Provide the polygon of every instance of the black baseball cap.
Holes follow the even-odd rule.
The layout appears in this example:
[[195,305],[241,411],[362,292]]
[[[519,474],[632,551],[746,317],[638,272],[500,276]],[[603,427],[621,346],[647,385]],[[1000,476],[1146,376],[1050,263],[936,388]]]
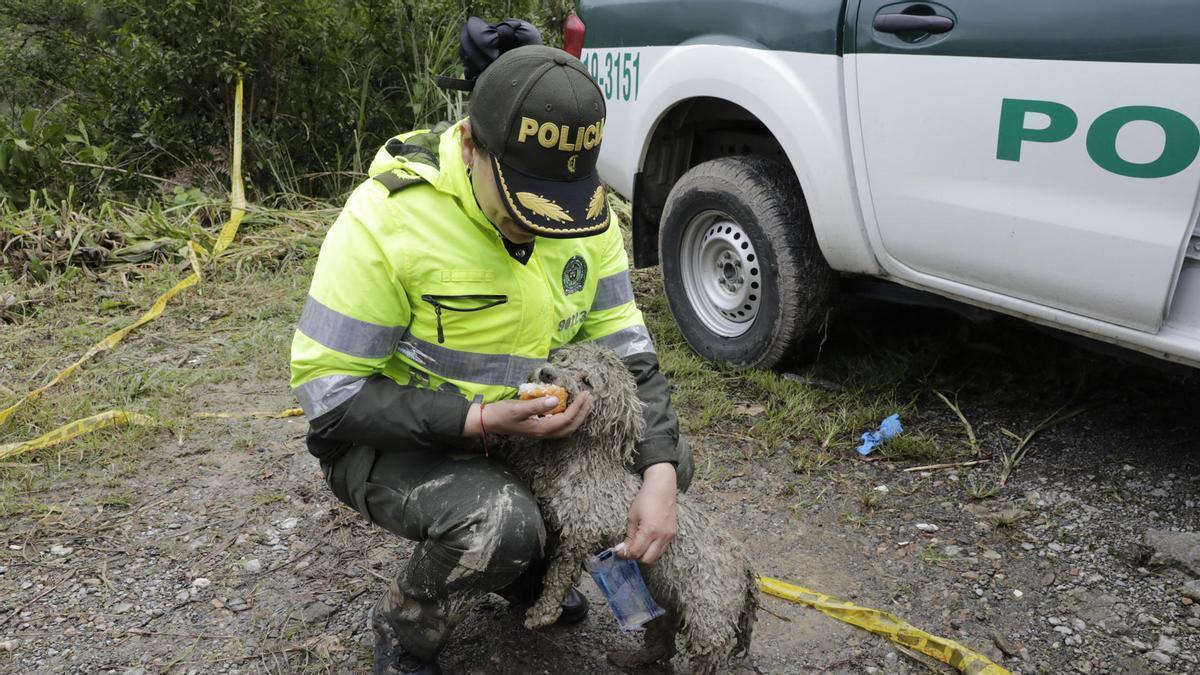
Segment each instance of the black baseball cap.
[[564,51],[546,46],[523,46],[504,53],[478,76],[468,108],[473,138],[491,157],[497,184],[506,209],[519,226],[536,235],[554,238],[568,238],[596,235],[608,229],[609,215],[605,190],[595,169],[603,133],[606,108],[602,93],[580,61]]

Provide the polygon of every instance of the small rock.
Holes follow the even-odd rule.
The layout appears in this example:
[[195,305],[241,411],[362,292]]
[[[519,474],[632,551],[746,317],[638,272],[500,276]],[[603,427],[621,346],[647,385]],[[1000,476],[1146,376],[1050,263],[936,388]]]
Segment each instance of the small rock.
[[942,551],[945,555],[950,556],[955,556],[959,554],[961,550],[961,547],[956,545],[948,545],[943,548]]
[[1200,533],[1194,532],[1174,532],[1150,529],[1144,534],[1144,543],[1154,551],[1150,562],[1154,565],[1164,565],[1177,567],[1194,576],[1200,576]]
[[1164,498],[1169,496],[1168,491],[1162,488],[1156,488],[1152,490],[1148,493],[1152,496],[1157,497]]
[[256,573],[262,570],[262,565],[260,561],[256,559],[249,559],[243,563],[243,568],[246,573]]
[[1066,635],[1071,635],[1073,632],[1071,628],[1064,625],[1055,626],[1053,630],[1061,634]]
[[175,598],[177,602],[183,602],[187,601],[190,597],[189,590],[183,589],[176,593]]
[[1172,639],[1164,635],[1160,637],[1155,649],[1157,651],[1165,654],[1174,655],[1179,653],[1179,645],[1178,640]]
[[209,579],[202,577],[198,577],[192,581],[192,586],[199,588],[205,588],[211,585],[211,581]]
[[1123,640],[1127,645],[1136,650],[1142,652],[1147,651],[1151,648],[1147,644],[1134,638],[1124,637]]
[[8,640],[0,641],[0,651],[5,652],[10,652],[16,650],[20,645],[20,641],[13,639]]
[[1086,623],[1082,620],[1078,618],[1072,618],[1071,621],[1072,628],[1077,631],[1083,631],[1086,627]]
[[298,522],[298,518],[294,517],[289,517],[279,523],[280,529],[287,530],[293,529],[297,526]]
[[133,603],[120,603],[113,606],[112,609],[113,612],[119,614],[123,614],[129,611],[133,608]]
[[1200,580],[1192,580],[1184,584],[1181,592],[1184,597],[1195,601],[1200,601]]
[[315,601],[302,610],[301,615],[304,621],[309,622],[316,621],[327,618],[335,612],[335,608],[331,607],[320,601]]
[[988,549],[982,552],[982,557],[991,560],[998,560],[1002,559],[1002,555],[996,551]]
[[66,556],[72,553],[74,549],[72,547],[68,547],[60,545],[53,545],[50,550],[53,555],[60,556]]
[[1145,658],[1150,661],[1164,665],[1169,665],[1171,662],[1171,658],[1162,652],[1152,651],[1145,654]]
[[1024,596],[1022,591],[1018,589],[1013,589],[1012,593],[1015,597],[1019,599]]
[[917,529],[923,532],[930,533],[936,532],[940,529],[937,525],[928,523],[917,523],[916,526]]
[[1021,548],[1026,551],[1031,551],[1035,549],[1034,544],[1027,542],[1021,543]]
[[230,599],[226,605],[227,608],[235,612],[241,612],[249,610],[250,607],[245,600],[239,597],[235,597]]
[[992,638],[993,642],[1003,655],[1010,658],[1018,656],[1018,651],[1003,634],[995,630],[992,634]]

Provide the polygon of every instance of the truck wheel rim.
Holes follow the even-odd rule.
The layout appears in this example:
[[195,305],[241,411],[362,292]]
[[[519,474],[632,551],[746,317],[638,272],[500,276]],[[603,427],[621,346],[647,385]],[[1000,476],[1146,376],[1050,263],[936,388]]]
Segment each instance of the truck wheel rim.
[[705,327],[712,332],[723,337],[735,337],[745,334],[752,326],[761,305],[761,275],[759,258],[745,230],[728,215],[717,211],[705,211],[693,217],[686,227],[681,242],[681,275],[688,301]]

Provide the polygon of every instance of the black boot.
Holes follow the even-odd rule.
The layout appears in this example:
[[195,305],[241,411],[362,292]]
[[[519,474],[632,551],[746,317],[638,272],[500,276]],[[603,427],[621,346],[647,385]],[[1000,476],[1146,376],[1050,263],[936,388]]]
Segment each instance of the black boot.
[[564,626],[577,624],[582,622],[587,618],[589,610],[589,604],[586,598],[579,589],[572,587],[569,593],[560,604],[563,611],[554,624]]
[[373,675],[441,675],[442,671],[435,660],[426,661],[406,650],[397,639],[395,631],[391,624],[379,611],[378,604],[369,611],[369,622],[375,638]]

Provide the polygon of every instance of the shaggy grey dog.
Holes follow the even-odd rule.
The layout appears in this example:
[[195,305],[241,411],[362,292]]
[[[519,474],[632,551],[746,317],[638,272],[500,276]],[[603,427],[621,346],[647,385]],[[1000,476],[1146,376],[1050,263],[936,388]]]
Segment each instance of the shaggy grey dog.
[[[633,378],[616,354],[597,345],[584,344],[561,349],[530,380],[563,386],[572,398],[585,386],[593,392],[593,406],[584,424],[570,438],[545,441],[514,439],[500,450],[502,456],[530,485],[554,541],[542,595],[526,614],[526,625],[532,629],[552,624],[562,611],[558,605],[578,579],[585,558],[625,540],[627,511],[640,487],[641,479],[628,471],[634,447],[645,425]],[[712,675],[732,656],[748,651],[757,602],[756,578],[740,543],[728,534],[730,527],[706,509],[681,494],[678,498],[678,534],[658,562],[640,567],[652,596],[668,613],[648,624],[642,649],[634,652],[609,652],[609,658],[616,666],[631,667],[670,659],[676,652],[676,641],[695,675]]]

